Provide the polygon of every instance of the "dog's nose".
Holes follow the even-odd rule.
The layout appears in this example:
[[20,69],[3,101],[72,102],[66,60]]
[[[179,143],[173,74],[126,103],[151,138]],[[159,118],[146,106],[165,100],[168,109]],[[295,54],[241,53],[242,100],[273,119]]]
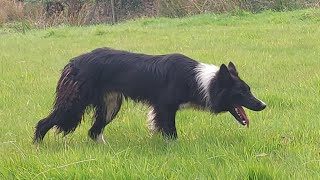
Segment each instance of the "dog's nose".
[[260,102],[261,110],[265,109],[267,105],[262,101],[260,99]]
[[258,103],[257,101],[257,104],[259,108],[258,112],[259,111],[260,111],[266,108],[266,104],[262,101],[260,99]]

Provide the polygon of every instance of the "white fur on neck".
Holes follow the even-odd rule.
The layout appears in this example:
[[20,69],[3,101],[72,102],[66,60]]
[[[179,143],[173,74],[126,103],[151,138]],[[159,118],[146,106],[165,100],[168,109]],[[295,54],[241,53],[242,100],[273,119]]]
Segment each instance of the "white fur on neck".
[[201,63],[195,68],[196,74],[196,79],[198,86],[199,89],[202,95],[204,100],[208,103],[210,99],[209,85],[210,85],[211,80],[215,77],[217,72],[219,71],[219,67],[213,65],[203,64],[205,63]]

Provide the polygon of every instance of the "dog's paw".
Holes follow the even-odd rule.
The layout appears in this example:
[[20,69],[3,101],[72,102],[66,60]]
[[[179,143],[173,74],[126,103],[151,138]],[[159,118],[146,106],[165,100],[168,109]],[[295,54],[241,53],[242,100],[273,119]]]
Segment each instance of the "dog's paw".
[[97,143],[101,144],[105,144],[106,143],[104,139],[103,133],[101,133],[97,136],[96,141]]

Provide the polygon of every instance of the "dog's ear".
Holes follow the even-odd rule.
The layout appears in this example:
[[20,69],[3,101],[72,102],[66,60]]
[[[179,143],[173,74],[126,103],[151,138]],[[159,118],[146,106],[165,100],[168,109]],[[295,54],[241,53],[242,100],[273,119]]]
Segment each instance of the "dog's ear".
[[229,62],[228,67],[229,70],[231,74],[236,75],[234,76],[238,76],[238,73],[235,66],[232,62]]
[[220,67],[218,74],[218,80],[219,80],[224,84],[229,83],[227,82],[231,82],[232,78],[230,73],[226,65],[224,64],[223,63]]

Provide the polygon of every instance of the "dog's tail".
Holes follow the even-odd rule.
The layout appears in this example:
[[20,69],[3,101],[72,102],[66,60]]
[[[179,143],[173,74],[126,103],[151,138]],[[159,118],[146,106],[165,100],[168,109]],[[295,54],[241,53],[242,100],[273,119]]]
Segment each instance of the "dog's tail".
[[80,87],[84,84],[80,80],[76,78],[79,70],[75,67],[73,62],[69,62],[64,68],[61,75],[56,88],[56,96],[53,109],[49,116],[41,120],[37,123],[33,141],[36,142],[42,141],[47,132],[54,126],[56,126],[59,132],[64,132],[65,135],[69,133],[74,131],[81,121],[83,115],[86,107],[89,104],[86,100],[86,92],[81,92]]

